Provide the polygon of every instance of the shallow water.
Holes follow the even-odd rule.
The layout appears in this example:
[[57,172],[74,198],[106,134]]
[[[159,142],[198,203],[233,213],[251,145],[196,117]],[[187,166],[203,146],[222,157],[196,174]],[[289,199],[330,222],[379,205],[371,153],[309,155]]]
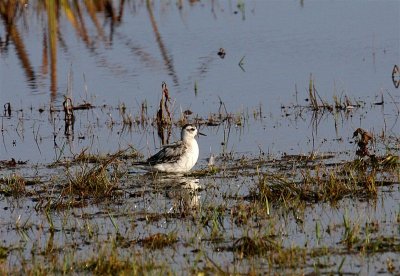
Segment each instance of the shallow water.
[[[368,201],[350,198],[343,199],[337,207],[327,203],[310,204],[301,210],[289,210],[281,205],[271,207],[271,216],[240,225],[234,222],[233,210],[253,201],[240,198],[249,195],[258,179],[254,171],[238,170],[233,176],[225,173],[172,181],[148,178],[134,168],[125,168],[129,173],[120,183],[124,196],[101,202],[90,201],[58,211],[50,210],[47,216],[41,203],[56,202],[67,179],[64,175],[70,168],[53,164],[69,160],[82,152],[103,155],[127,148],[136,149],[146,158],[162,145],[152,121],[156,114],[161,96],[161,82],[166,81],[172,101],[173,118],[177,121],[184,110],[192,110],[189,121],[206,121],[199,128],[207,137],[199,137],[200,157],[195,169],[204,169],[211,154],[216,156],[218,165],[228,167],[242,159],[251,160],[262,157],[270,161],[292,155],[334,156],[325,161],[335,163],[354,159],[357,146],[352,138],[355,128],[362,127],[376,136],[371,150],[380,155],[390,153],[399,156],[400,95],[392,80],[392,68],[400,59],[400,3],[396,1],[333,1],[327,2],[277,1],[156,1],[149,6],[146,1],[126,1],[120,9],[119,2],[113,1],[114,19],[100,8],[93,14],[82,4],[82,17],[78,23],[61,8],[58,22],[59,35],[56,41],[56,57],[51,58],[49,21],[40,1],[32,1],[13,19],[21,41],[16,43],[15,37],[7,38],[7,27],[3,21],[0,30],[0,104],[5,105],[1,120],[2,138],[0,149],[0,160],[16,159],[28,163],[9,168],[0,168],[3,177],[16,173],[30,179],[40,178],[42,182],[32,187],[33,194],[17,199],[2,194],[0,202],[3,246],[13,248],[6,261],[11,267],[32,259],[31,252],[39,252],[45,263],[49,261],[46,248],[58,248],[60,259],[92,256],[99,252],[101,243],[107,247],[118,234],[122,236],[120,256],[129,256],[132,247],[151,259],[164,261],[166,255],[172,259],[166,263],[179,273],[188,272],[197,261],[203,269],[210,265],[206,258],[211,258],[226,271],[248,272],[252,267],[270,272],[274,267],[264,257],[241,258],[229,250],[237,239],[244,236],[270,235],[280,241],[284,247],[298,246],[310,249],[325,246],[333,250],[331,254],[307,260],[307,265],[291,270],[297,273],[316,271],[320,261],[325,264],[320,271],[371,274],[388,271],[387,261],[398,259],[398,250],[365,255],[346,250],[342,240],[345,235],[344,216],[361,227],[360,236],[368,238],[379,236],[399,236],[399,184],[379,188],[377,199]],[[159,251],[147,250],[135,243],[157,232],[178,234],[178,244]],[[344,104],[346,96],[350,101],[343,110],[313,112],[310,107],[309,86],[311,75],[319,100],[334,106],[335,95]],[[67,129],[62,106],[65,95],[71,97],[75,105],[89,102],[95,107],[88,110],[76,110],[73,130]],[[216,207],[223,208],[219,225],[199,222],[209,208],[214,216]],[[169,142],[179,139],[180,128],[174,124]],[[367,226],[374,221],[380,228],[369,237]],[[146,123],[140,123],[143,103],[147,104]],[[209,117],[230,119],[214,125]],[[130,117],[139,121],[130,126],[123,121]],[[222,46],[227,55],[222,59],[216,54]],[[273,172],[281,170],[268,165],[262,171]],[[317,224],[321,229],[321,237],[317,238]],[[184,182],[193,189],[182,189]],[[222,236],[216,240],[213,230]],[[394,261],[397,273],[400,264]],[[11,113],[6,108],[7,102],[11,107]],[[57,231],[50,230],[52,223]]]
[[[313,135],[310,116],[281,118],[295,111],[282,112],[280,107],[294,104],[307,105],[309,78],[312,73],[319,96],[333,105],[333,94],[342,99],[346,96],[353,102],[364,103],[366,109],[352,112],[347,120],[338,115],[336,132],[333,116],[327,116],[318,124],[318,131],[314,131],[314,150],[349,149],[347,141],[356,127],[361,127],[376,132],[398,133],[399,127],[397,120],[399,95],[391,80],[391,70],[399,58],[399,5],[396,1],[378,2],[347,2],[313,3],[249,1],[243,15],[234,2],[207,2],[190,5],[185,2],[181,10],[172,2],[155,3],[149,9],[144,2],[130,1],[124,5],[122,21],[115,25],[112,34],[110,20],[99,11],[96,18],[103,23],[100,33],[85,12],[85,18],[90,44],[84,42],[63,13],[60,17],[59,27],[65,45],[57,43],[56,90],[51,92],[49,70],[43,75],[42,41],[44,33],[42,23],[47,14],[35,15],[37,3],[30,3],[17,23],[29,59],[34,72],[34,81],[27,81],[24,69],[11,44],[4,48],[1,57],[1,104],[10,102],[16,122],[9,123],[7,117],[2,119],[6,131],[3,135],[2,155],[4,159],[14,157],[35,162],[50,160],[52,134],[62,127],[61,123],[51,126],[48,122],[52,120],[48,112],[50,105],[61,106],[64,95],[71,95],[75,104],[87,101],[96,106],[106,105],[114,108],[123,103],[128,107],[127,114],[138,115],[143,101],[148,103],[148,116],[155,116],[161,93],[161,82],[166,81],[173,99],[175,117],[187,108],[204,119],[211,113],[218,113],[221,99],[228,113],[248,112],[250,116],[261,107],[263,120],[232,132],[226,149],[240,152],[270,151],[274,153],[286,152],[299,153],[313,150],[309,142]],[[100,129],[118,115],[105,108],[103,112],[97,111],[78,114],[73,148],[77,150],[89,144],[75,138],[81,133],[92,132],[99,141],[92,149],[101,152],[115,151],[118,135]],[[210,137],[200,141],[203,159],[208,156],[209,148],[214,152],[221,152],[219,144],[223,138],[221,128],[206,130]],[[140,149],[149,143],[151,152],[158,143],[150,143],[145,136],[134,131],[117,143],[124,147],[128,143]],[[43,150],[37,151],[33,137],[36,133],[41,136]],[[223,60],[216,54],[221,46],[227,53]],[[150,17],[151,10],[159,33],[155,33]],[[383,94],[385,106],[372,106],[381,100]],[[243,70],[237,65],[243,56]],[[69,74],[72,86],[67,94]],[[331,142],[341,137],[345,143]],[[36,112],[40,107],[47,111],[42,114]],[[113,130],[121,131],[121,126],[115,126]],[[5,37],[4,26],[0,37]],[[196,83],[197,94],[193,91]]]

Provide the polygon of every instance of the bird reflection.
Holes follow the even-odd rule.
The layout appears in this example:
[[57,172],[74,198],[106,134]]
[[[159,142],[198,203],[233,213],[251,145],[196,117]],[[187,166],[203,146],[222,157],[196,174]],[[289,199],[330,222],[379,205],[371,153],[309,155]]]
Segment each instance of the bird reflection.
[[174,191],[169,197],[175,201],[174,205],[174,209],[180,213],[184,213],[190,211],[197,210],[200,206],[200,197],[199,192],[201,188],[199,181],[199,179],[192,179],[186,178],[181,180],[180,184],[182,185],[180,190]]
[[190,177],[186,177],[178,175],[164,177],[156,179],[154,183],[158,186],[162,185],[162,189],[166,192],[165,196],[172,201],[172,205],[168,212],[170,213],[179,214],[183,216],[192,214],[196,210],[200,207],[200,191],[202,188],[199,182],[199,179]]

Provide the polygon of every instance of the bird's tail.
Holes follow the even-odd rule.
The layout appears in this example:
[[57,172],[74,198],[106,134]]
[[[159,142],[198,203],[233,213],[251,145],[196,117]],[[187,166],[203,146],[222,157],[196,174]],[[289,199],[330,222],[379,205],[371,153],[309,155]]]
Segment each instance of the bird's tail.
[[136,161],[138,162],[133,162],[132,165],[137,166],[148,166],[149,164],[147,162],[143,161]]

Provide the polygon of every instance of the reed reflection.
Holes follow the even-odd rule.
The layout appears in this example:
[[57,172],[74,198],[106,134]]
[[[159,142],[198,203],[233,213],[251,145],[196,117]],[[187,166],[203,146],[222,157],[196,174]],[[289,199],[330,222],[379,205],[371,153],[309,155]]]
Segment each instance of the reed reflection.
[[[112,45],[116,27],[120,26],[124,15],[124,9],[133,6],[137,6],[136,2],[125,0],[114,1],[110,0],[89,0],[85,1],[67,0],[41,0],[30,2],[23,0],[1,0],[0,5],[0,14],[6,34],[4,41],[0,36],[0,52],[7,52],[11,42],[15,47],[17,56],[20,61],[28,83],[33,90],[38,89],[38,75],[49,78],[50,82],[49,88],[52,104],[57,96],[58,82],[58,75],[57,70],[59,66],[60,52],[57,48],[62,47],[64,53],[69,51],[69,42],[65,38],[66,28],[61,28],[66,25],[60,21],[65,20],[72,27],[80,41],[84,43],[88,50],[95,53],[100,41],[107,48]],[[27,27],[28,17],[35,15],[44,26],[38,38],[42,41],[41,64],[37,66],[33,64],[30,56],[38,53],[30,53],[29,46],[24,40],[19,29]],[[175,87],[179,86],[178,76],[175,70],[173,59],[164,43],[153,11],[155,4],[148,0],[145,3],[153,32],[164,63],[165,69],[172,78]],[[179,1],[178,8],[183,9],[183,1]],[[189,1],[191,6],[196,1]],[[35,72],[35,68],[39,68],[39,72]]]
[[[34,69],[35,67],[32,63],[27,46],[20,33],[20,28],[26,27],[27,22],[26,18],[28,9],[34,11],[45,25],[42,32],[42,56],[40,68],[40,74],[43,76],[50,74],[50,86],[51,102],[53,103],[57,95],[57,67],[58,47],[63,47],[64,51],[68,51],[68,42],[63,37],[63,31],[60,27],[62,18],[66,18],[73,28],[80,39],[90,51],[93,51],[94,47],[99,40],[106,45],[109,45],[113,35],[115,26],[118,26],[121,21],[124,8],[125,0],[116,1],[108,0],[69,1],[67,0],[40,0],[29,5],[27,1],[17,0],[2,0],[0,3],[0,15],[6,34],[4,40],[0,36],[0,52],[8,52],[10,43],[15,46],[15,51],[30,87],[35,90],[38,88],[37,83],[37,74]],[[89,18],[91,22],[95,27],[94,33],[89,33],[87,18]],[[105,29],[109,24],[110,28],[110,35],[107,37]],[[100,18],[106,18],[106,24],[100,24]]]
[[148,11],[151,23],[156,39],[158,45],[166,67],[172,77],[174,84],[174,85],[179,86],[178,76],[177,75],[175,71],[173,60],[171,56],[168,52],[167,49],[164,44],[160,33],[158,27],[157,23],[154,16],[152,2],[149,0],[146,1],[146,6]]
[[0,3],[0,16],[2,20],[6,34],[5,41],[2,41],[2,52],[7,52],[10,40],[13,45],[14,45],[16,54],[21,63],[21,64],[30,87],[33,89],[37,89],[36,79],[36,75],[30,60],[28,53],[26,49],[25,44],[21,36],[18,28],[16,23],[23,15],[23,11],[25,6],[24,1],[10,0],[2,0]]

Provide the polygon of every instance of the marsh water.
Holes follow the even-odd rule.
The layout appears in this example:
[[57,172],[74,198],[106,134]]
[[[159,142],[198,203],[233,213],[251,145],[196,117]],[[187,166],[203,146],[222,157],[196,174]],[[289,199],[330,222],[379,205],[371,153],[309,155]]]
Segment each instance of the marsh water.
[[[325,165],[339,164],[357,159],[353,133],[358,127],[367,130],[376,137],[369,150],[378,156],[399,155],[400,111],[399,75],[391,76],[394,65],[400,62],[400,1],[88,1],[76,4],[71,1],[1,1],[0,56],[0,102],[4,109],[1,118],[2,139],[0,148],[1,172],[4,181],[15,174],[32,181],[25,196],[11,196],[3,191],[0,202],[1,246],[8,253],[0,257],[7,273],[22,265],[25,271],[40,266],[54,272],[74,271],[68,265],[104,254],[116,246],[119,258],[133,258],[145,268],[150,259],[156,273],[159,269],[181,274],[200,272],[213,273],[308,273],[313,272],[374,274],[378,272],[400,274],[400,215],[399,168],[395,168],[396,180],[379,187],[376,199],[345,197],[335,204],[310,202],[298,209],[285,204],[270,205],[267,216],[256,215],[247,223],[232,222],[239,212],[247,213],[253,201],[249,200],[261,173],[274,173],[283,169],[275,167],[274,162],[291,161],[283,165],[287,171],[294,171],[301,157],[314,156]],[[199,174],[176,178],[152,177],[132,166],[130,158],[117,160],[125,173],[117,188],[123,193],[101,201],[85,196],[76,203],[62,203],[69,208],[46,208],[64,196],[63,186],[72,174],[81,172],[78,165],[64,166],[82,153],[104,157],[128,148],[145,159],[162,146],[154,120],[160,103],[163,81],[167,84],[173,121],[168,143],[180,139],[180,121],[196,123],[206,136],[199,138],[200,156],[194,172],[207,171],[210,155],[216,158],[217,174]],[[278,260],[237,253],[234,248],[239,238],[265,236],[278,240],[283,248],[325,249],[330,254],[292,251],[288,267]],[[352,224],[364,239],[391,238],[390,246],[371,252],[355,245],[348,251],[342,244],[350,229]],[[146,238],[156,233],[173,234],[176,239],[174,245],[155,249],[146,247]],[[63,106],[66,96],[77,106],[88,107],[74,110],[74,123],[66,123]],[[320,105],[340,105],[340,109],[311,108],[310,83]],[[237,165],[263,159],[268,165],[237,169]],[[13,158],[18,164],[6,165]],[[217,55],[222,47],[226,55]],[[305,258],[295,259],[297,253]]]

